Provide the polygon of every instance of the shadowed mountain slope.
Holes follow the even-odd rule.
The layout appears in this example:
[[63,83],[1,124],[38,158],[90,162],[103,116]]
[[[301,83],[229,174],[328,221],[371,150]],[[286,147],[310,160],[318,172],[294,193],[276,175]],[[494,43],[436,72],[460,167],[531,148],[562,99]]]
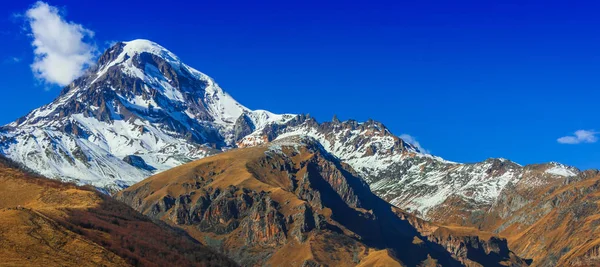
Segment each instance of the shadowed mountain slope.
[[234,150],[186,164],[153,176],[118,193],[116,198],[130,205],[142,213],[183,229],[198,240],[224,253],[242,265],[341,266],[372,266],[394,264],[401,266],[464,266],[527,266],[524,262],[509,251],[505,241],[491,234],[472,229],[445,227],[429,223],[406,213],[372,194],[364,181],[357,177],[352,168],[326,152],[315,139],[304,137],[291,137],[255,147]]

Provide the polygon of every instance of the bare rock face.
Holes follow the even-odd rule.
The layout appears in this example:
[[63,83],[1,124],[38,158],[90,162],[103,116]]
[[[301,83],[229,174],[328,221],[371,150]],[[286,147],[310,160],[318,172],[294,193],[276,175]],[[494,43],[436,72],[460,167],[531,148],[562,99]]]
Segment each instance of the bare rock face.
[[149,178],[117,194],[115,197],[147,215],[183,229],[198,240],[224,253],[242,265],[353,266],[369,260],[376,251],[384,250],[392,262],[410,266],[436,262],[445,266],[494,266],[507,261],[516,266],[527,266],[506,248],[506,240],[472,229],[461,232],[451,228],[435,225],[417,218],[390,205],[370,192],[368,185],[358,177],[354,170],[331,155],[314,138],[292,137],[279,140],[267,145],[231,151],[188,164]]
[[277,246],[285,243],[286,235],[286,225],[282,214],[277,209],[278,204],[268,197],[259,199],[257,204],[253,206],[248,220],[244,221],[242,225],[242,236],[244,236],[246,241],[246,245],[257,244],[264,246]]
[[237,143],[239,141],[246,136],[250,134],[256,130],[256,128],[252,121],[248,116],[247,114],[242,114],[237,119],[235,123],[233,131],[234,131],[234,139]]
[[155,168],[149,165],[140,157],[136,155],[129,155],[125,157],[124,156],[123,161],[135,167],[145,170],[149,171],[153,171],[156,169]]

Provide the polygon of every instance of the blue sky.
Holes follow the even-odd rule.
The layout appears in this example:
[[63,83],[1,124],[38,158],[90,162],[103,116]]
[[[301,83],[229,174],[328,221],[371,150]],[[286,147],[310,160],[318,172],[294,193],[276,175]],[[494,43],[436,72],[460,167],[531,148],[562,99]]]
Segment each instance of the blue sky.
[[[63,18],[95,32],[91,39],[100,51],[116,40],[150,39],[168,48],[188,64],[209,75],[241,103],[253,109],[265,109],[279,113],[309,113],[321,121],[329,120],[335,113],[342,119],[378,119],[397,134],[409,134],[432,153],[453,161],[472,162],[492,157],[505,157],[522,164],[557,161],[583,168],[600,168],[600,149],[595,130],[600,130],[598,111],[600,88],[600,3],[595,1],[370,1],[361,3],[305,1],[200,1],[194,4],[175,1],[47,1],[49,5],[58,7]],[[2,103],[0,107],[0,123],[7,123],[52,100],[59,94],[60,87],[35,77],[31,68],[34,58],[29,24],[23,15],[35,2],[14,1],[5,4],[0,12],[0,35],[3,41],[0,56]]]

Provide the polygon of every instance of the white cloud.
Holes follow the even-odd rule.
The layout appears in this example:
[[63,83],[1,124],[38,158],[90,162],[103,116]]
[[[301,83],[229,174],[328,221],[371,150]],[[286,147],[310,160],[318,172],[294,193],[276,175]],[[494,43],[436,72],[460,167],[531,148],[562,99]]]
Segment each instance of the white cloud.
[[400,138],[406,142],[412,145],[421,151],[421,152],[429,154],[430,153],[428,149],[423,148],[420,144],[416,139],[416,138],[410,135],[406,134],[402,134],[398,137]]
[[47,83],[56,84],[63,86],[68,84],[83,73],[84,69],[92,64],[97,50],[91,39],[95,33],[83,27],[82,25],[71,22],[65,21],[56,7],[51,6],[44,2],[37,1],[25,14],[33,39],[32,45],[34,49],[35,58],[31,68],[37,78],[42,80]]
[[598,141],[598,137],[597,136],[600,132],[598,132],[591,130],[579,130],[573,133],[575,134],[573,135],[561,137],[557,139],[557,142],[563,144],[571,144],[590,143],[594,143]]

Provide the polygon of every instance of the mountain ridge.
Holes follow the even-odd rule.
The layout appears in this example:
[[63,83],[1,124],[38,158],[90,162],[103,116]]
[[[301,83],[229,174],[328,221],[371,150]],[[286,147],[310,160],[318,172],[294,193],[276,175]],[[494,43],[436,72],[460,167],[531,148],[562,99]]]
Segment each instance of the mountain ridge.
[[[54,101],[3,127],[0,136],[0,152],[48,177],[92,185],[108,193],[116,192],[149,176],[193,160],[220,153],[232,148],[254,146],[295,135],[306,135],[317,139],[327,151],[355,169],[376,194],[393,204],[430,219],[449,201],[454,200],[465,203],[466,217],[492,206],[504,189],[520,182],[527,168],[503,159],[493,159],[471,164],[454,163],[423,152],[395,135],[382,123],[372,120],[361,122],[353,120],[340,121],[336,116],[331,122],[318,122],[310,115],[276,114],[263,110],[250,110],[236,101],[218,86],[213,79],[185,64],[174,54],[154,42],[140,39],[116,44],[100,56],[98,63],[84,75],[65,87]],[[581,171],[559,164],[551,164],[546,166],[550,173],[539,172],[544,178],[539,181],[532,180],[532,185],[554,177],[575,176]]]
[[356,266],[379,256],[402,266],[437,266],[433,262],[446,266],[524,266],[528,265],[509,251],[505,240],[491,234],[465,228],[461,229],[431,224],[402,211],[372,194],[365,182],[357,176],[352,168],[327,152],[315,138],[292,136],[257,146],[232,150],[183,165],[151,177],[116,194],[115,197],[147,215],[188,231],[193,236],[236,260],[239,264],[256,265],[277,265],[284,262],[292,266]]

